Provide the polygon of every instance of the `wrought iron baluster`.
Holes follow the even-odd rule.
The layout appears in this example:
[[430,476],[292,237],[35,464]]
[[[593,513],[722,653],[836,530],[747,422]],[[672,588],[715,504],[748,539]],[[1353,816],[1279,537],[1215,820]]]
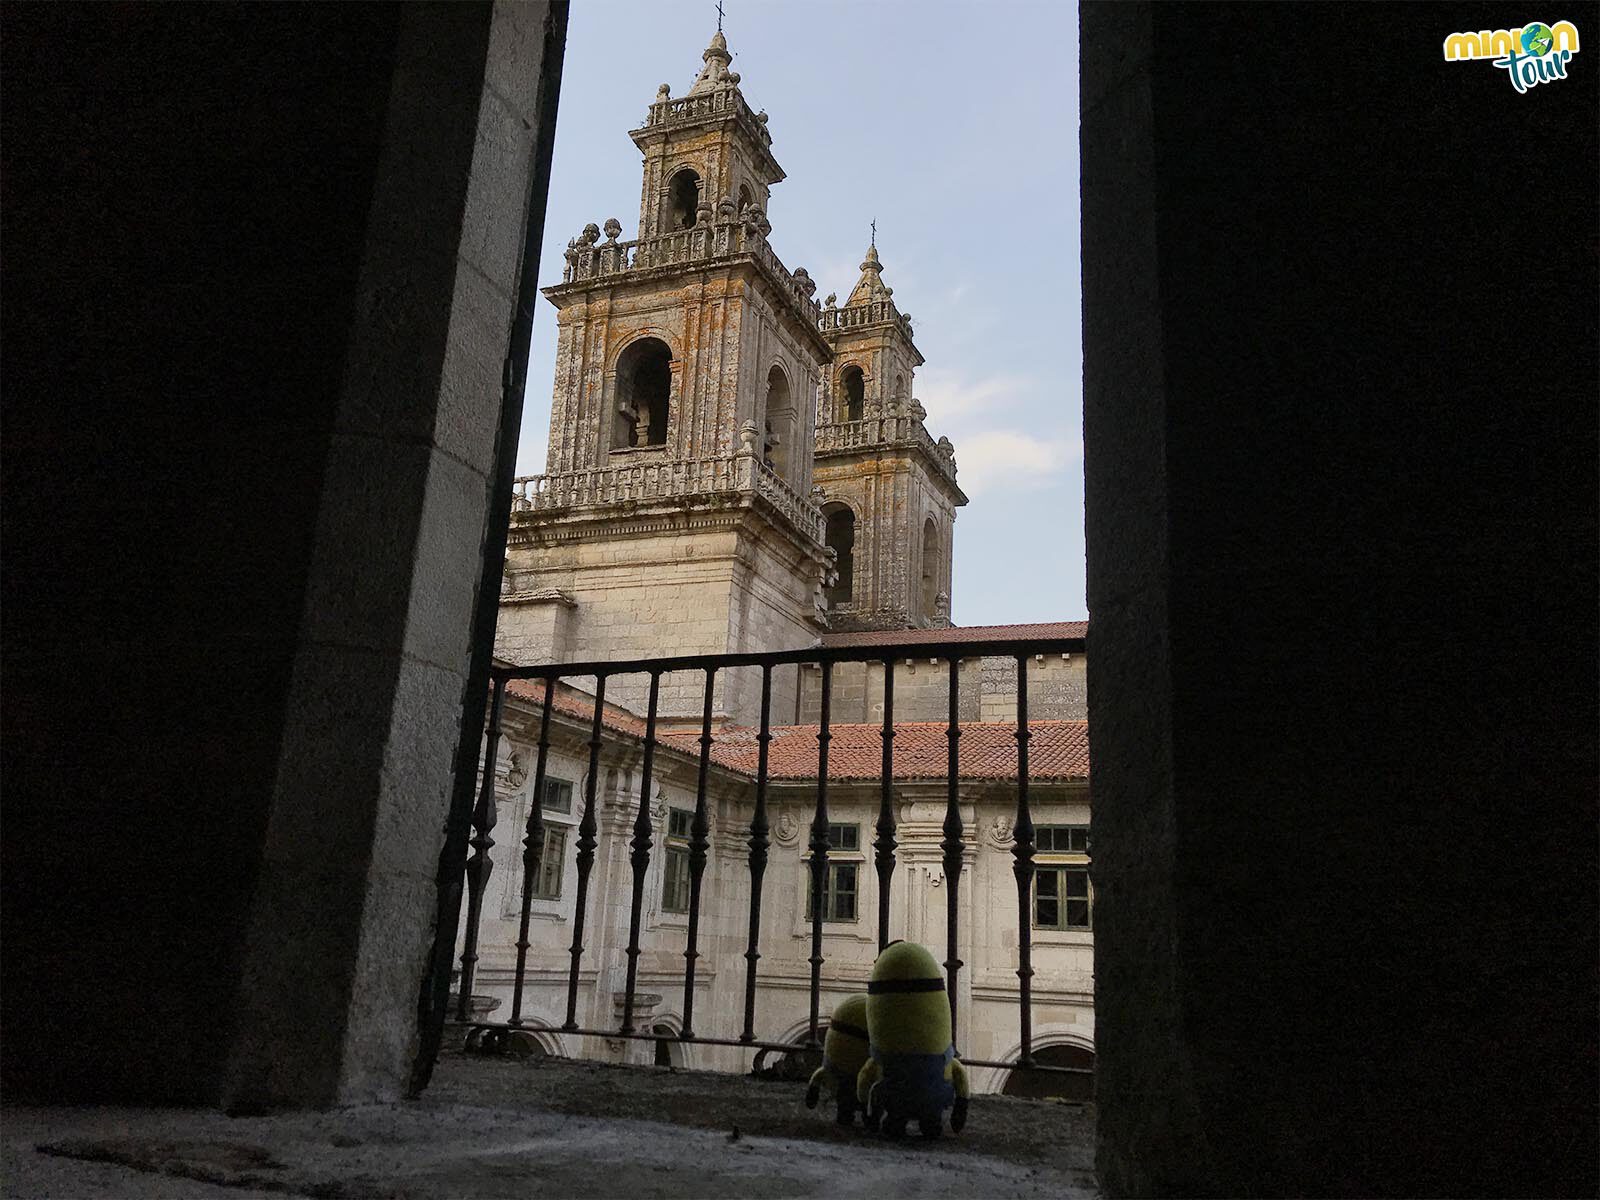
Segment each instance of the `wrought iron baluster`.
[[693,1038],[693,1015],[698,933],[702,881],[707,859],[709,822],[706,805],[709,759],[713,741],[711,729],[716,668],[706,668],[705,679],[700,753],[695,811],[692,819],[689,860],[690,878],[690,909],[685,952],[686,965],[682,1031],[680,1037],[684,1039]]
[[959,715],[959,658],[950,658],[949,663],[947,782],[947,807],[942,827],[943,839],[941,843],[946,889],[947,927],[946,971],[948,999],[951,1011],[952,1042],[957,1032],[957,977],[963,964],[958,955],[959,911],[958,892],[964,854],[963,831],[959,800],[959,741],[961,734]]
[[540,726],[532,801],[526,825],[523,858],[524,869],[512,1010],[509,1025],[521,1026],[527,952],[529,948],[531,904],[542,862],[544,834],[542,803],[546,774],[550,721],[556,677],[547,677]]
[[1018,974],[1020,995],[1020,1045],[1019,1066],[1032,1066],[1031,1037],[1031,928],[1031,892],[1034,873],[1034,830],[1029,805],[1029,781],[1028,746],[1030,737],[1028,712],[1027,655],[1017,655],[1017,714],[1018,804],[1013,831],[1014,874],[1017,882],[1019,923],[1018,939],[1019,957]]
[[479,799],[472,816],[473,835],[469,841],[473,853],[465,868],[468,893],[467,927],[465,933],[457,1010],[457,1020],[469,1020],[471,991],[478,959],[479,932],[483,895],[493,868],[489,853],[494,844],[492,831],[497,819],[494,777],[497,764],[503,702],[506,684],[503,678],[495,678],[492,698]]
[[760,729],[758,737],[758,766],[755,793],[755,801],[749,839],[749,864],[751,887],[746,976],[744,1023],[740,1041],[754,1042],[755,994],[757,964],[760,958],[759,939],[763,879],[768,857],[769,831],[766,807],[768,760],[770,740],[771,664],[764,664],[762,670],[762,683]]
[[578,983],[586,914],[588,882],[595,855],[597,824],[595,806],[602,738],[606,675],[597,673],[588,769],[585,785],[584,811],[578,827],[577,856],[577,887],[568,989],[566,1019],[562,1029],[572,1032],[578,1028],[576,1017]]
[[880,805],[876,828],[875,862],[878,879],[878,947],[880,953],[888,943],[892,878],[896,859],[896,828],[892,797],[894,720],[894,660],[888,657],[884,662],[884,687],[883,722],[881,731],[882,763]]
[[634,1033],[633,1021],[643,898],[652,841],[650,804],[660,679],[660,671],[652,671],[650,677],[639,803],[631,841],[632,891],[624,1008],[621,1033]]
[[808,1047],[819,1045],[820,970],[824,960],[822,953],[822,926],[828,852],[827,778],[831,707],[831,661],[823,661],[821,665],[820,718],[818,737],[818,770],[816,807],[811,829],[810,847],[812,856],[810,864],[812,943],[809,1003]]

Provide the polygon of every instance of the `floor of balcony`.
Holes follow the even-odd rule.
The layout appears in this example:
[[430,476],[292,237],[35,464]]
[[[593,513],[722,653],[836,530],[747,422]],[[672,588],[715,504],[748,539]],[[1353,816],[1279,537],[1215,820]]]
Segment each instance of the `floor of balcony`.
[[369,1197],[551,1197],[932,1196],[1094,1197],[1092,1108],[995,1096],[974,1096],[968,1125],[960,1137],[892,1143],[835,1127],[825,1101],[815,1112],[802,1107],[803,1084],[717,1074],[557,1060],[489,1059],[446,1054],[424,1099],[401,1104],[234,1119],[212,1112],[113,1108],[7,1108],[0,1128],[1,1168],[8,1195],[38,1197],[222,1197],[299,1195],[359,1200]]

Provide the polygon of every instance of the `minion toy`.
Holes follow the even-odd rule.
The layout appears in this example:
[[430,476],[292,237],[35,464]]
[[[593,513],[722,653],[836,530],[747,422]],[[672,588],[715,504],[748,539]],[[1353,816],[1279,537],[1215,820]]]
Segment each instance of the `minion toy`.
[[866,1108],[869,1128],[881,1121],[885,1137],[903,1137],[908,1122],[916,1119],[924,1138],[935,1139],[941,1135],[943,1110],[951,1108],[951,1131],[959,1133],[966,1123],[969,1089],[966,1071],[954,1054],[949,1007],[942,973],[931,953],[920,945],[895,940],[880,953],[872,970],[866,1003],[869,1056],[857,1079],[857,1098]]
[[858,1108],[856,1089],[857,1076],[868,1057],[867,998],[864,994],[847,997],[834,1009],[825,1038],[823,1064],[811,1077],[805,1100],[807,1108],[815,1108],[825,1086],[834,1094],[837,1106],[837,1122],[841,1125],[852,1125]]

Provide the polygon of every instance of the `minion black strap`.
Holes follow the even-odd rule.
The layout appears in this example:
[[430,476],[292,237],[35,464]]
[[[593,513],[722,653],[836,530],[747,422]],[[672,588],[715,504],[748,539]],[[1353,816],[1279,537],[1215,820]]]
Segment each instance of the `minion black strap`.
[[855,1025],[840,1021],[834,1021],[829,1026],[830,1030],[835,1030],[845,1035],[865,1041],[869,1039],[868,1031]]
[[916,978],[914,979],[895,979],[875,980],[868,982],[868,991],[869,995],[944,991],[945,985],[943,978]]

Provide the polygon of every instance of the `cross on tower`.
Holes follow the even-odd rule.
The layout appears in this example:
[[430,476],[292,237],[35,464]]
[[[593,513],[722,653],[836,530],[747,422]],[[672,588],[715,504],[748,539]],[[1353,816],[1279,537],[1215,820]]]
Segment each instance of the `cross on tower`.
[[718,32],[722,33],[722,24],[724,14],[722,0],[718,0],[716,8],[718,16]]
[[876,223],[874,218],[871,222],[871,245],[875,247],[875,239]]

